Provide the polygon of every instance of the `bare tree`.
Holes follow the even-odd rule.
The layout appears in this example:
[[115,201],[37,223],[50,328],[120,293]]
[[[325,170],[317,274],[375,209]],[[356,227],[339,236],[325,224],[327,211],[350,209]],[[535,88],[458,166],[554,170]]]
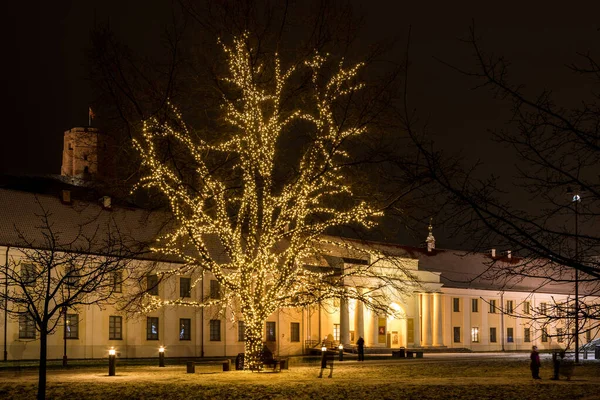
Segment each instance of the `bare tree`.
[[473,78],[477,89],[489,89],[494,96],[512,104],[512,115],[507,128],[492,132],[495,139],[516,155],[516,174],[510,182],[510,197],[498,176],[481,178],[479,165],[465,168],[463,160],[450,159],[420,132],[414,115],[405,104],[402,114],[405,127],[413,139],[421,158],[414,171],[444,193],[441,203],[456,233],[465,234],[474,250],[504,247],[519,257],[519,262],[492,262],[486,274],[487,279],[507,283],[525,280],[535,283],[537,289],[543,289],[545,285],[559,284],[572,287],[573,297],[565,304],[559,300],[532,318],[542,326],[557,320],[566,321],[568,340],[577,346],[579,334],[585,331],[594,331],[600,327],[600,303],[590,304],[592,297],[600,295],[600,224],[600,107],[597,89],[600,79],[600,69],[591,54],[581,54],[582,65],[570,65],[571,70],[587,82],[579,105],[570,109],[557,104],[549,90],[532,97],[525,94],[524,86],[510,83],[508,63],[503,58],[490,56],[483,51],[473,26],[468,41],[472,49],[476,63],[474,70],[449,65],[460,73]]
[[56,228],[52,213],[37,199],[40,211],[36,216],[39,220],[38,232],[34,234],[20,231],[18,227],[14,228],[18,236],[19,243],[1,274],[7,289],[0,294],[3,306],[12,318],[18,320],[23,331],[19,334],[25,339],[40,340],[40,358],[38,392],[38,399],[45,399],[47,354],[47,337],[56,331],[64,314],[81,306],[93,305],[102,306],[112,303],[116,300],[115,291],[119,291],[133,253],[119,231],[117,224],[112,220],[81,221],[79,226],[72,227],[74,231],[62,232]]

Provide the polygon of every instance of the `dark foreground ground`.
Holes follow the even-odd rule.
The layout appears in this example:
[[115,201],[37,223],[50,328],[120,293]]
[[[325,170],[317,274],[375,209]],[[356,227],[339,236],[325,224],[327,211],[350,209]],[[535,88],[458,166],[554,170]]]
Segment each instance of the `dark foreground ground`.
[[[551,381],[552,369],[549,359],[544,359],[541,374],[543,380],[533,381],[529,371],[527,353],[508,356],[492,354],[475,354],[471,355],[427,356],[421,360],[377,360],[360,363],[355,361],[335,362],[332,379],[318,379],[319,365],[294,365],[280,373],[235,371],[221,372],[218,365],[197,366],[195,374],[186,374],[184,365],[174,365],[161,368],[151,365],[117,365],[117,377],[108,377],[105,365],[89,365],[65,370],[53,369],[49,371],[47,397],[51,399],[296,399],[477,399],[537,399],[544,400],[573,399],[600,400],[600,361],[585,361],[574,368],[574,374],[568,382],[563,376],[559,381]],[[19,370],[0,368],[0,399],[35,399],[37,380],[37,370],[29,368]]]

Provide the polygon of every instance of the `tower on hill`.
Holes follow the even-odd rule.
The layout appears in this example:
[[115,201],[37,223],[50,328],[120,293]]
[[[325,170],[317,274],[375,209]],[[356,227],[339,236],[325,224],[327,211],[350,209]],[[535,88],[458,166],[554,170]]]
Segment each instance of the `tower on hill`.
[[74,178],[86,181],[105,181],[112,176],[112,164],[109,155],[109,138],[100,132],[99,129],[91,127],[76,127],[64,132],[64,138],[63,155],[61,171],[62,176]]

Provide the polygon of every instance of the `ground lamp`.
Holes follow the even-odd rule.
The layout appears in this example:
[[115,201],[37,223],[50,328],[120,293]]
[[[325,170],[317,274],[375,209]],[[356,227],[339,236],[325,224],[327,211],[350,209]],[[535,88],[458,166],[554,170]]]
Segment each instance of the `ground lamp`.
[[344,348],[343,344],[340,343],[338,347],[339,349],[339,361],[343,361],[343,352]]
[[116,350],[113,348],[112,347],[109,351],[109,376],[115,376],[116,353]]
[[160,346],[159,349],[159,367],[165,367],[164,358],[164,353],[165,349],[164,346]]

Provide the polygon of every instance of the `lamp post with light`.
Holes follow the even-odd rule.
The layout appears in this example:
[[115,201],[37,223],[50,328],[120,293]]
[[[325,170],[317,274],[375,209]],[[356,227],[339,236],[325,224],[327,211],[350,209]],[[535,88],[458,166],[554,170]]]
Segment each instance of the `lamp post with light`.
[[116,350],[113,348],[112,347],[109,351],[109,376],[115,376],[116,355]]
[[343,361],[343,356],[344,346],[341,342],[338,347],[339,351],[339,361]]
[[[575,363],[579,363],[579,299],[578,301],[579,293],[579,273],[578,268],[575,268],[575,300],[574,298],[575,305],[574,309],[575,339]],[[568,193],[573,195],[572,200],[574,204],[575,216],[575,262],[577,263],[579,260],[579,247],[578,224],[578,206],[581,201],[580,191],[572,191],[571,188],[568,188]]]
[[63,356],[62,363],[63,367],[67,367],[67,343],[68,329],[67,308],[66,306],[63,306],[62,309],[64,319],[63,342]]
[[164,346],[160,346],[159,349],[159,367],[165,367],[164,358],[164,354],[165,350]]

